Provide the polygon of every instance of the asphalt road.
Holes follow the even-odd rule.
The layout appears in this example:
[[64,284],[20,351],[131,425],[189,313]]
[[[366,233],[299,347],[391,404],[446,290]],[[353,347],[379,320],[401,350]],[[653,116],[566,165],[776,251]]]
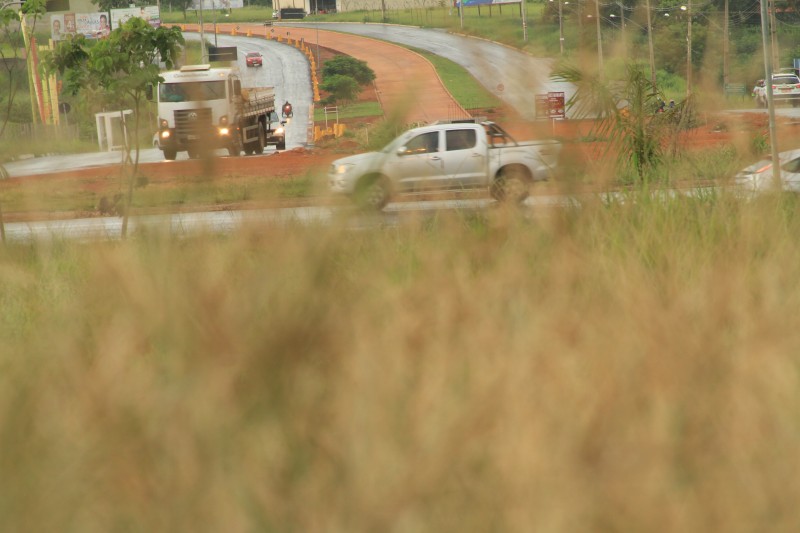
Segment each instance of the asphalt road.
[[534,95],[554,91],[564,91],[567,99],[573,95],[575,90],[572,84],[555,81],[550,78],[553,60],[534,57],[507,46],[482,39],[448,33],[443,30],[393,25],[345,23],[281,23],[280,26],[312,28],[359,35],[387,41],[432,52],[462,66],[489,91],[514,108],[521,117],[528,120],[535,119]]
[[[276,96],[276,107],[280,107],[285,100],[289,100],[293,107],[293,116],[286,125],[287,150],[308,144],[309,121],[313,111],[313,96],[307,58],[293,46],[263,39],[217,35],[218,46],[237,46],[239,53],[238,63],[244,87],[255,86],[274,87]],[[112,151],[31,158],[5,163],[5,168],[11,177],[34,175],[66,170],[72,170],[120,164],[123,154],[118,151]],[[164,160],[162,152],[148,145],[140,151],[140,162],[156,162]],[[243,57],[249,51],[259,51],[264,57],[264,66],[247,68]],[[186,32],[185,37],[190,40],[200,39],[198,34]],[[188,155],[184,151],[177,156],[178,161],[188,159]],[[216,155],[227,158],[227,150],[217,150]],[[275,147],[265,149],[265,154],[274,153]],[[206,39],[214,42],[213,35]]]

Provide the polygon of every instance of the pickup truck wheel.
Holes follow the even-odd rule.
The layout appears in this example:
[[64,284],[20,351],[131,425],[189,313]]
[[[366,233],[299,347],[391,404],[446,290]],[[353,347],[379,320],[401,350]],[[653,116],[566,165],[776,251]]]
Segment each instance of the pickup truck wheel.
[[504,201],[520,203],[526,199],[529,195],[530,181],[525,170],[518,167],[511,167],[502,170],[495,179],[491,187],[491,193],[492,197],[499,201]]
[[374,177],[362,178],[356,188],[354,198],[358,206],[366,209],[379,210],[383,208],[388,202],[391,195],[391,189],[388,179],[382,176]]
[[167,160],[175,160],[177,154],[176,150],[172,149],[174,150],[164,149],[166,150],[163,150],[164,159]]

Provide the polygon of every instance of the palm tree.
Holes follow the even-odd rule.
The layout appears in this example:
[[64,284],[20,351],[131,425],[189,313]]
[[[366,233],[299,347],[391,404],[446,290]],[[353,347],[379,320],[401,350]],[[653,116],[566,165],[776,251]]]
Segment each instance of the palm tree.
[[579,69],[569,66],[564,67],[554,73],[554,78],[574,83],[578,89],[567,104],[575,117],[593,117],[596,121],[593,131],[594,136],[608,140],[607,151],[617,154],[617,164],[623,168],[633,168],[639,180],[644,181],[650,172],[662,162],[664,153],[664,144],[669,134],[683,124],[686,108],[686,101],[670,109],[665,108],[663,95],[639,65],[628,64],[625,79],[615,82],[604,82],[593,76],[584,75]]

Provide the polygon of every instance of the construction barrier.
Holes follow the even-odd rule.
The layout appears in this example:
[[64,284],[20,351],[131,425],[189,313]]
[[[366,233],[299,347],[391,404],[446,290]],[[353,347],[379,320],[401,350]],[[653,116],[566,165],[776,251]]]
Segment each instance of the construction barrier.
[[327,128],[316,126],[314,128],[314,140],[315,142],[321,139],[326,138],[338,138],[344,135],[346,128],[346,124],[334,124]]

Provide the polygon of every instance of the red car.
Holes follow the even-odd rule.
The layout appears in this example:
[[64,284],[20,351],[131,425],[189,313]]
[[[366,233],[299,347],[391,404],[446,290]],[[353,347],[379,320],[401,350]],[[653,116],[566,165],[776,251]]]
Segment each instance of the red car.
[[261,67],[263,66],[263,58],[259,52],[248,52],[245,57],[247,67],[252,67],[256,66]]

